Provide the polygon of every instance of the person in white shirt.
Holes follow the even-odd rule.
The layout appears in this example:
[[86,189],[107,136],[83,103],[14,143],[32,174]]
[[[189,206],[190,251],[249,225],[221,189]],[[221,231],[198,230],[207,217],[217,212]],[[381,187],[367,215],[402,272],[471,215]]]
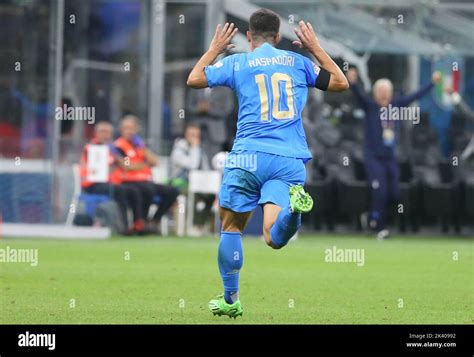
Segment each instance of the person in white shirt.
[[189,171],[194,170],[210,170],[210,165],[209,160],[201,145],[201,130],[198,124],[191,122],[186,125],[184,136],[184,138],[179,138],[175,140],[171,155],[171,170],[172,182],[174,186],[184,190],[187,187]]
[[[211,170],[210,161],[201,144],[201,131],[200,127],[197,123],[191,122],[186,125],[184,134],[184,138],[179,138],[175,140],[171,155],[171,184],[185,193],[188,187],[189,173],[192,170]],[[204,194],[198,194],[196,197],[196,205],[195,224],[202,225],[210,214],[213,203],[215,199],[214,195]]]

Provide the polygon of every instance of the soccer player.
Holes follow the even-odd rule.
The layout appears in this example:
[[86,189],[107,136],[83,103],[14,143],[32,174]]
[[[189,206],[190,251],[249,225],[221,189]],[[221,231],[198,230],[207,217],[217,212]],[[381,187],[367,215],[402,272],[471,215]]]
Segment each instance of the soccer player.
[[225,292],[209,302],[209,308],[214,315],[225,315],[236,318],[244,313],[239,298],[239,274],[243,261],[241,234],[256,205],[262,205],[264,213],[263,231],[266,244],[275,249],[283,248],[301,225],[301,214],[312,209],[313,200],[303,189],[306,175],[305,164],[311,157],[306,141],[301,116],[307,98],[308,88],[315,87],[323,90],[342,91],[348,88],[348,83],[343,73],[322,48],[311,24],[301,21],[295,32],[299,40],[292,43],[307,50],[321,63],[320,68],[307,58],[296,53],[275,48],[281,38],[279,31],[280,21],[277,14],[267,9],[261,9],[251,14],[247,36],[252,51],[247,54],[234,54],[212,64],[220,54],[233,47],[230,43],[238,29],[232,24],[218,25],[208,51],[199,60],[188,77],[187,84],[193,88],[224,86],[232,88],[237,94],[239,105],[237,133],[233,148],[226,160],[223,180],[219,198],[220,214],[222,226],[218,252],[218,264]]

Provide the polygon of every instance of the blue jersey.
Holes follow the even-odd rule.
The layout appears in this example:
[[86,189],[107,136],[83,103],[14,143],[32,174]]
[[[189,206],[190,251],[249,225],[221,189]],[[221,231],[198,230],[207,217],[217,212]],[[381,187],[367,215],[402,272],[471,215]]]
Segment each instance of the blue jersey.
[[248,54],[237,54],[229,56],[210,66],[205,66],[205,73],[209,87],[222,86],[230,87],[236,92],[239,103],[239,108],[236,137],[233,148],[234,151],[256,151],[306,160],[312,159],[307,144],[301,116],[307,99],[308,87],[314,87],[320,69],[308,58],[293,52],[276,49],[267,42]]

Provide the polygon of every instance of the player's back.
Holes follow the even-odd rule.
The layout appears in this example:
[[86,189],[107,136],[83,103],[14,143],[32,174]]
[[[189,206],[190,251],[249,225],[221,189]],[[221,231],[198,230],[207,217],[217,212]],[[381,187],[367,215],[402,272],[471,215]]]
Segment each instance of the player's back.
[[[308,149],[301,118],[302,112],[306,103],[308,87],[314,86],[319,70],[309,59],[293,52],[276,49],[268,43],[264,43],[252,52],[245,54],[238,54],[230,56],[212,66],[217,68],[205,72],[210,86],[219,85],[226,85],[234,89],[237,95],[239,103],[239,109],[236,138],[233,151],[249,150],[266,152],[279,155],[305,159],[310,159],[311,155]],[[215,76],[220,73],[224,76]]]

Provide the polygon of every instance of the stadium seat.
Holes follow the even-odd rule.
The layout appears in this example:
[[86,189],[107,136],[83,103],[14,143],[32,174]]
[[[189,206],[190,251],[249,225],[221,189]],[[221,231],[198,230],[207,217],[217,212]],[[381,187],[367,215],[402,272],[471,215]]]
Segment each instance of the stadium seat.
[[[158,159],[159,165],[152,167],[153,182],[159,184],[168,184],[170,173],[170,160],[169,156],[162,156],[160,155]],[[169,218],[166,213],[161,219],[160,225],[162,235],[167,236],[169,233]],[[161,200],[160,196],[157,195],[153,197],[152,205],[159,205]],[[178,210],[178,222],[184,221],[184,211]]]
[[[222,172],[215,170],[191,170],[189,174],[188,195],[187,200],[186,227],[187,231],[192,230],[194,215],[195,196],[197,193],[208,194],[213,194],[217,195],[219,193],[222,176]],[[217,209],[215,213],[217,219],[218,211],[217,213]]]
[[325,222],[329,231],[334,231],[336,206],[335,195],[335,182],[334,178],[328,176],[327,169],[323,164],[318,164],[316,160],[314,161],[311,178],[305,185],[305,190],[310,194],[314,201],[314,207],[309,213],[302,216],[302,220],[303,224],[307,223],[311,224],[311,229],[322,229],[322,223]]
[[450,163],[446,161],[440,161],[437,167],[426,170],[423,182],[423,203],[424,213],[429,217],[436,217],[441,223],[441,231],[446,233],[449,229],[449,222],[453,223],[456,232],[460,232],[458,209],[460,206],[460,183],[454,172]]
[[407,227],[407,223],[410,224],[412,231],[416,232],[419,228],[419,213],[421,209],[421,192],[419,179],[415,177],[411,162],[407,160],[399,160],[400,182],[399,186],[400,192],[400,198],[399,203],[403,205],[403,211],[399,212],[396,206],[396,216],[398,219],[399,228],[401,232],[405,232]]
[[464,211],[467,217],[471,218],[470,223],[474,222],[474,174],[470,177],[465,179],[464,183],[463,184],[463,190],[464,194],[462,196],[464,199]]
[[464,225],[474,225],[474,167],[468,165],[470,163],[462,162],[460,167],[458,168],[459,172],[460,187],[459,196],[459,206],[455,214],[459,216],[459,218]]
[[79,202],[84,203],[85,213],[88,215],[92,218],[94,218],[96,210],[99,204],[110,201],[110,197],[106,195],[96,194],[81,193],[79,196]]
[[461,115],[456,111],[454,111],[451,118],[451,122],[448,131],[448,139],[451,144],[451,151],[454,155],[459,156],[466,147],[471,139],[473,129],[469,130],[466,118],[462,115]]
[[354,154],[350,154],[350,165],[346,166],[341,165],[336,185],[337,189],[338,211],[341,215],[348,217],[354,222],[356,230],[361,231],[363,222],[360,219],[361,215],[369,210],[369,200],[370,194],[368,184],[362,159],[362,154],[354,149]]

